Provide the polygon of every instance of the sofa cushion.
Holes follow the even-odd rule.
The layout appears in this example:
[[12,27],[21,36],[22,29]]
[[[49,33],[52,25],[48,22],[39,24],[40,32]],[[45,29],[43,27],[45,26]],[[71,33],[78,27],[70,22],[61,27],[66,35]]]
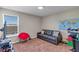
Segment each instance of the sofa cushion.
[[39,36],[43,36],[45,34],[38,34]]
[[57,40],[57,37],[55,36],[48,36],[48,39]]
[[45,38],[47,38],[49,36],[44,34],[39,34],[39,36],[41,36]]
[[45,38],[48,38],[48,35],[41,35]]

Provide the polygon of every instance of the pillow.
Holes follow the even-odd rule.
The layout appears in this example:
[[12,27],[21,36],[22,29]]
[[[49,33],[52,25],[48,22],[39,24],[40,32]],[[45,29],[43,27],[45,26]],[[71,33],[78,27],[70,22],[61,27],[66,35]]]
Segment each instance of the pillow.
[[53,36],[58,36],[59,32],[53,32]]
[[41,34],[44,34],[44,31],[42,29]]
[[52,31],[50,30],[48,30],[47,33],[47,35],[52,35]]
[[44,30],[44,34],[47,35],[47,30]]

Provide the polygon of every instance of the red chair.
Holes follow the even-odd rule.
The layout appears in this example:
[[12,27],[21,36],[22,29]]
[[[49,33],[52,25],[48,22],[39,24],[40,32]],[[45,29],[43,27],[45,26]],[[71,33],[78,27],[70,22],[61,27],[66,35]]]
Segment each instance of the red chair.
[[26,40],[31,37],[30,36],[28,33],[25,32],[23,32],[19,34],[18,37],[18,38],[22,40]]

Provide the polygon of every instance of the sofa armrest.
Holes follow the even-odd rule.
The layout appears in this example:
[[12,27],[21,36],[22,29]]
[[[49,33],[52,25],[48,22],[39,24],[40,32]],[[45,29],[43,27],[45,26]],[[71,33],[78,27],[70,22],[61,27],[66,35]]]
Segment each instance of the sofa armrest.
[[36,33],[39,34],[41,34],[41,32]]
[[37,32],[37,38],[40,38],[39,34],[41,34],[41,32]]

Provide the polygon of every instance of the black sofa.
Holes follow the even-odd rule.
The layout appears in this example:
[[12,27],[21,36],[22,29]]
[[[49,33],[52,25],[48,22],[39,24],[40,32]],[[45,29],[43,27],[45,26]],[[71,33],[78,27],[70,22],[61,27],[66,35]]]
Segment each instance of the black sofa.
[[[37,38],[39,38],[46,41],[50,42],[57,45],[61,42],[62,42],[62,36],[60,32],[61,31],[53,30],[42,30],[42,31],[37,33]],[[42,34],[42,32],[43,32],[43,33]]]

